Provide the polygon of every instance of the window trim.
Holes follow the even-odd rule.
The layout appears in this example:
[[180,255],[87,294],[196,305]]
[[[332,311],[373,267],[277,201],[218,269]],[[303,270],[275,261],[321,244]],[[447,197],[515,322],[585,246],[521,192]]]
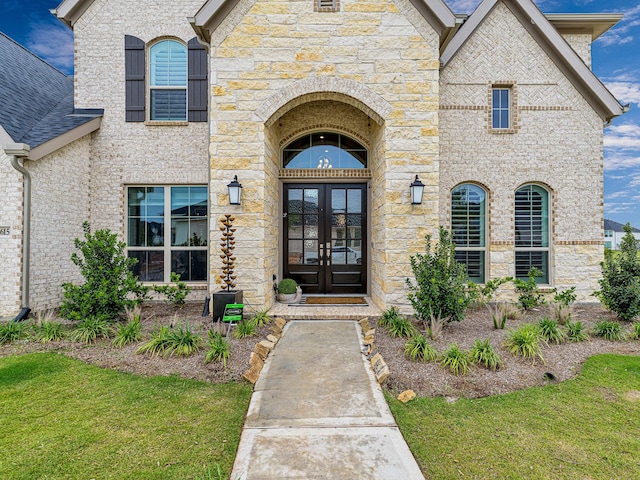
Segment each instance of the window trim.
[[[152,126],[155,125],[188,125],[189,113],[189,49],[188,44],[178,38],[172,37],[162,37],[154,40],[146,45],[147,54],[146,69],[146,83],[145,87],[146,95],[147,116],[145,124]],[[174,42],[180,45],[184,48],[185,58],[185,82],[184,86],[151,86],[152,80],[151,66],[153,58],[152,55],[152,49],[163,42]],[[152,91],[160,91],[158,90],[168,91],[185,91],[185,114],[184,119],[180,119],[160,120],[152,118]]]
[[[518,99],[517,82],[502,80],[488,83],[488,113],[487,117],[488,127],[488,131],[493,134],[513,134],[520,130],[518,108]],[[508,127],[494,127],[493,120],[494,115],[493,96],[495,90],[507,90],[509,97],[508,101],[509,123]]]
[[[210,217],[209,210],[209,186],[206,184],[128,184],[124,186],[124,217],[125,253],[128,257],[129,252],[138,251],[158,251],[163,252],[163,263],[164,277],[162,282],[152,281],[141,281],[145,284],[170,283],[171,267],[171,252],[180,250],[201,251],[206,251],[206,278],[202,280],[181,280],[190,285],[197,285],[206,284],[210,275],[210,268],[209,264],[210,260],[209,249],[210,238],[208,238]],[[204,217],[206,222],[207,246],[189,246],[171,245],[171,201],[172,187],[200,187],[206,189],[207,201],[207,213]],[[163,197],[163,204],[164,232],[163,236],[164,240],[164,245],[160,246],[133,246],[129,245],[129,188],[141,188],[158,187],[164,188]]]
[[[520,278],[526,280],[526,277],[517,277],[517,253],[536,252],[546,252],[546,257],[547,269],[544,273],[546,277],[546,281],[536,282],[542,285],[552,285],[552,261],[551,257],[552,253],[552,200],[553,202],[552,192],[547,186],[533,182],[529,182],[521,185],[514,191],[513,203],[514,213],[514,278]],[[516,236],[516,223],[517,219],[516,208],[516,196],[519,191],[529,187],[536,187],[542,190],[546,193],[546,242],[547,246],[518,246]],[[545,217],[544,212],[542,212],[543,222]]]
[[[481,214],[482,222],[481,230],[482,234],[482,246],[460,246],[456,244],[456,252],[470,252],[477,251],[482,252],[483,267],[481,272],[482,280],[476,283],[482,284],[486,283],[489,274],[488,269],[489,265],[488,258],[489,230],[488,211],[489,191],[483,186],[473,182],[462,182],[451,189],[449,194],[450,216],[450,223],[452,235],[452,240],[455,244],[453,228],[454,211],[453,196],[455,191],[463,187],[473,187],[479,190],[484,195],[483,204],[483,210]],[[475,283],[473,279],[468,279]]]

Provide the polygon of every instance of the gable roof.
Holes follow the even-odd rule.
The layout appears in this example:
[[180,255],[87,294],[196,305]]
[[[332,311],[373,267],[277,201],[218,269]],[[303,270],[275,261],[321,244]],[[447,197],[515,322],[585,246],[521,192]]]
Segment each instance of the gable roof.
[[443,69],[447,65],[488,16],[499,2],[504,2],[533,37],[582,94],[587,101],[603,120],[608,121],[624,113],[625,109],[596,76],[566,41],[552,23],[540,10],[532,0],[483,0],[462,26],[445,49],[441,57],[441,62]]
[[[210,36],[237,4],[240,0],[207,0],[195,16],[189,19],[189,21],[199,37],[210,43]],[[447,30],[456,27],[456,18],[446,3],[442,0],[409,0],[423,17],[427,20],[440,36]],[[65,0],[65,2],[80,2],[84,0]]]
[[[610,230],[616,232],[623,232],[624,230],[624,224],[619,223],[612,220],[605,219],[604,222],[604,230]],[[640,231],[636,228],[632,227],[632,232],[635,233],[640,233]]]
[[[7,135],[15,143],[27,143],[31,148],[30,159],[37,159],[86,134],[90,123],[94,121],[90,128],[98,129],[102,110],[74,110],[73,80],[0,32],[0,64],[4,67],[0,79],[0,124],[6,135],[2,143],[8,140]],[[45,145],[67,134],[66,141]],[[68,134],[81,126],[86,126],[70,136]]]

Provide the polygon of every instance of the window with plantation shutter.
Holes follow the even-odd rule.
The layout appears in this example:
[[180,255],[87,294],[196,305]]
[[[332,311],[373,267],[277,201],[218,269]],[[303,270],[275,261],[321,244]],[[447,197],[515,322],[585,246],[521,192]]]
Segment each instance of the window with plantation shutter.
[[145,117],[145,43],[138,38],[129,35],[125,35],[125,108],[126,122],[145,122]]
[[463,184],[453,190],[451,196],[451,216],[452,238],[456,246],[455,257],[457,261],[466,265],[468,278],[475,283],[485,283],[486,230],[486,192],[477,185],[469,184]]
[[150,60],[149,72],[150,100],[150,121],[187,121],[187,48],[182,44],[173,40],[163,40],[153,45],[149,50]]
[[547,284],[549,280],[549,197],[548,191],[537,185],[527,185],[517,190],[515,196],[515,259],[516,277],[524,280],[528,279],[528,273],[533,267],[542,271],[542,275],[536,279],[538,283]]

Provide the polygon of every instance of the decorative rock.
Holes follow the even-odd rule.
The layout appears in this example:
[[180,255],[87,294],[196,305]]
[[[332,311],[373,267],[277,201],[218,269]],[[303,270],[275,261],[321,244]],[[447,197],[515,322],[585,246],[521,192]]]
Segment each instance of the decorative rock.
[[264,361],[263,360],[259,355],[254,352],[251,352],[251,354],[249,362],[250,367],[258,366],[258,367],[260,371],[264,365]]
[[257,363],[256,365],[251,366],[249,370],[243,374],[243,378],[250,382],[250,383],[255,384],[259,376],[260,370],[261,372],[262,367],[259,367]]
[[373,344],[374,340],[374,337],[372,336],[368,336],[364,338],[363,343],[365,345],[369,345]]
[[364,337],[374,336],[376,331],[373,327],[372,329],[367,330],[364,335],[366,336]]
[[368,331],[371,328],[367,318],[364,318],[360,320],[359,323],[363,331],[364,332]]
[[382,360],[382,357],[379,353],[375,355],[370,359],[370,363],[372,367],[380,360]]
[[271,334],[279,339],[282,335],[282,329],[276,325],[275,324],[270,327]]
[[266,360],[267,357],[269,353],[273,348],[274,344],[268,341],[264,340],[255,345],[254,352],[258,355],[259,355],[262,360]]
[[385,363],[384,366],[379,370],[375,372],[378,383],[381,384],[390,376],[390,371],[387,365]]
[[407,403],[408,402],[416,397],[416,393],[412,390],[407,390],[403,392],[396,398],[403,403]]
[[272,334],[268,335],[267,336],[267,340],[272,343],[275,344],[277,343],[280,337],[278,337]]
[[285,319],[281,317],[277,317],[275,320],[275,325],[282,330],[286,324],[287,323]]

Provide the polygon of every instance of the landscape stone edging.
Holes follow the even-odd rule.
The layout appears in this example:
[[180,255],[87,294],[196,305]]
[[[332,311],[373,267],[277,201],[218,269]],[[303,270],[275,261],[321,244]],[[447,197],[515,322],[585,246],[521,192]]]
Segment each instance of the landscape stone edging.
[[271,334],[267,335],[267,339],[256,343],[249,360],[250,368],[241,376],[246,380],[253,384],[255,384],[259,377],[259,375],[269,354],[275,347],[283,333],[283,329],[287,322],[283,317],[276,317],[270,330]]
[[374,374],[379,384],[383,384],[391,374],[388,366],[381,355],[377,350],[375,343],[375,328],[372,328],[367,317],[365,317],[358,321],[359,324],[362,330],[364,347],[362,352],[369,361]]

